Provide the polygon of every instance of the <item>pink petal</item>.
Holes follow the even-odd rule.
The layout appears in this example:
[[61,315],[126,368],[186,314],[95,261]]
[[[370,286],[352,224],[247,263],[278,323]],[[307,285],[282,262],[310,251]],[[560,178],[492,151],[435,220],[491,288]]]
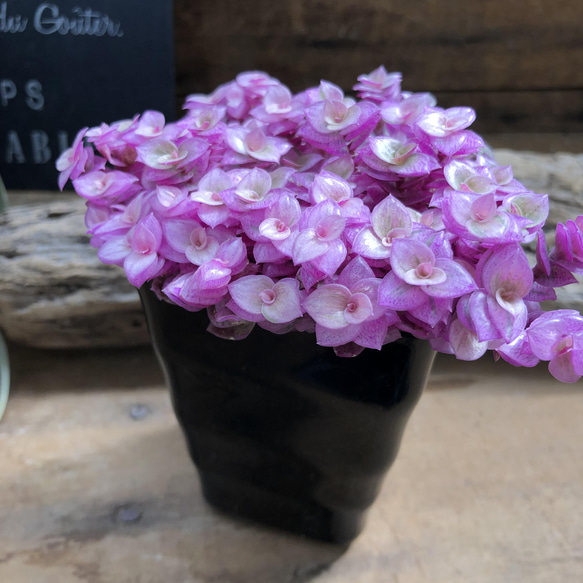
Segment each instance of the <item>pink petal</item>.
[[398,175],[410,177],[425,176],[429,174],[434,170],[440,168],[438,161],[432,156],[421,153],[416,153],[409,157],[406,161],[401,164],[395,165],[392,170]]
[[346,327],[348,323],[345,317],[345,310],[352,294],[349,289],[344,286],[337,284],[328,284],[320,287],[310,293],[304,302],[304,308],[317,323],[329,329],[338,329]]
[[431,136],[440,137],[445,137],[456,131],[462,130],[468,127],[475,119],[476,115],[473,109],[466,107],[456,107],[441,111],[436,111],[425,114],[417,121],[418,126],[426,133]]
[[417,266],[423,263],[429,263],[433,265],[435,262],[435,256],[428,246],[412,239],[395,239],[392,244],[390,261],[392,269],[399,278],[404,279],[406,273],[411,270],[415,270]]
[[288,238],[291,232],[291,229],[284,222],[277,218],[270,217],[263,220],[259,226],[259,232],[262,236],[272,240],[283,240]]
[[353,358],[357,356],[364,351],[364,347],[358,345],[353,342],[349,342],[342,345],[334,345],[334,352],[338,357],[343,358]]
[[307,119],[315,131],[321,134],[327,134],[332,132],[329,130],[326,123],[324,119],[324,114],[325,102],[321,102],[309,107],[305,110],[305,114]]
[[255,325],[253,322],[238,322],[237,324],[225,327],[218,327],[210,323],[207,329],[208,332],[219,338],[236,341],[245,339],[250,335]]
[[375,232],[380,239],[389,236],[392,230],[397,228],[402,229],[408,234],[411,232],[412,225],[411,216],[407,208],[393,196],[390,195],[382,201],[373,209],[371,219],[372,225]]
[[[182,294],[187,293],[199,294],[205,290],[210,290],[214,294],[216,290],[221,290],[226,287],[229,283],[231,279],[231,269],[218,261],[214,260],[204,264],[198,268],[191,278],[187,282]],[[222,290],[219,295],[224,295]]]
[[329,242],[334,240],[341,236],[346,224],[346,220],[343,216],[333,215],[329,215],[320,220],[316,228],[316,233],[319,239]]
[[151,212],[150,214],[139,222],[131,235],[131,244],[133,252],[145,254],[150,253],[155,253],[160,247],[163,235],[162,228],[159,222]]
[[450,158],[456,155],[462,155],[473,154],[484,148],[484,143],[483,139],[472,131],[465,131],[463,130],[442,138],[433,138],[431,141],[432,145],[441,153]]
[[193,245],[189,245],[185,250],[185,254],[189,261],[195,265],[201,265],[211,260],[215,257],[219,247],[219,243],[216,238],[209,236],[206,241],[206,245],[202,248],[198,248]]
[[138,127],[135,132],[138,135],[148,137],[153,137],[161,134],[165,124],[165,119],[162,113],[155,111],[145,111],[140,117]]
[[344,315],[346,320],[349,324],[359,324],[367,320],[372,315],[373,309],[372,302],[366,294],[362,293],[354,293],[350,298],[346,307]]
[[526,228],[530,230],[540,227],[545,223],[549,213],[549,206],[548,195],[531,193],[521,193],[507,197],[502,207],[510,213],[528,220]]
[[250,202],[256,202],[264,199],[271,188],[272,184],[270,175],[264,170],[260,168],[253,168],[240,182],[235,189],[236,194],[245,201]]
[[298,230],[294,227],[287,238],[279,240],[271,240],[272,244],[283,254],[290,259],[293,255],[293,246],[298,234]]
[[550,361],[554,354],[553,348],[559,339],[565,335],[583,335],[583,318],[576,310],[557,310],[544,313],[532,322],[527,331],[528,339],[532,350],[535,355],[542,360]]
[[314,266],[321,271],[330,276],[334,275],[339,267],[340,267],[346,258],[347,254],[347,250],[345,245],[341,240],[337,239],[328,243],[328,248],[325,253],[311,260]]
[[[373,310],[372,315],[372,319],[377,319],[386,314],[387,314],[387,310],[385,306],[380,306],[378,302],[379,296],[379,289],[381,281],[380,279],[373,277],[360,280],[359,282],[353,284],[351,288],[352,293],[362,293],[368,296],[371,302]],[[392,323],[398,322],[398,316],[394,312],[394,320]]]
[[492,193],[477,197],[471,204],[471,214],[475,217],[480,217],[481,221],[489,220],[495,216],[497,211],[496,199]]
[[501,336],[489,317],[488,306],[488,295],[482,291],[477,291],[471,294],[469,301],[469,310],[472,323],[479,340],[484,341],[496,340]]
[[299,265],[323,255],[328,249],[330,245],[328,242],[320,240],[316,235],[315,229],[305,229],[299,233],[294,243],[293,250],[293,260],[295,265]]
[[364,279],[374,278],[374,272],[365,260],[357,256],[343,269],[338,280],[338,283],[343,285],[350,289]]
[[164,259],[160,258],[155,252],[143,255],[134,252],[130,252],[124,261],[124,266],[129,282],[136,287],[141,287],[146,281],[154,278],[160,271],[164,265]]
[[550,262],[550,274],[547,276],[537,271],[536,278],[537,282],[546,287],[562,287],[574,283],[578,283],[578,281],[569,270],[554,262]]
[[227,129],[225,135],[228,145],[236,152],[240,154],[246,154],[245,139],[245,129],[238,127],[237,129],[236,127]]
[[512,312],[508,311],[499,305],[495,298],[489,296],[487,300],[488,311],[491,321],[499,332],[504,341],[508,343],[513,341],[524,329],[527,321],[527,310],[526,306],[522,300],[516,302]]
[[435,268],[442,270],[446,278],[444,282],[433,285],[429,285],[423,288],[428,295],[439,298],[454,298],[471,292],[477,288],[475,281],[469,273],[458,263],[452,260],[439,258],[435,262]]
[[316,323],[316,339],[318,344],[322,346],[338,346],[347,344],[355,339],[361,329],[361,325],[348,325],[341,329],[331,329]]
[[547,287],[543,286],[536,281],[535,281],[532,286],[529,292],[524,298],[525,301],[541,302],[544,301],[557,301],[557,295],[554,289]]
[[179,252],[184,253],[191,244],[190,238],[192,231],[196,228],[200,228],[200,224],[191,220],[168,220],[163,222],[163,233],[166,240],[173,249]]
[[[349,154],[344,154],[346,155],[331,158],[325,161],[322,166],[322,171],[325,171],[326,175],[330,173],[346,180],[354,173],[354,162],[352,158]],[[342,187],[343,190],[346,187]]]
[[125,235],[112,237],[101,246],[98,252],[98,257],[103,263],[108,264],[123,265],[124,260],[131,251],[131,246],[128,237]]
[[478,240],[492,240],[501,241],[505,238],[511,226],[510,218],[503,212],[497,212],[493,217],[487,220],[481,221],[470,220],[467,224],[468,231]]
[[510,343],[504,344],[496,348],[496,352],[506,361],[515,366],[534,367],[539,363],[539,359],[531,351],[526,333],[524,331],[514,340]]
[[318,269],[310,263],[302,265],[298,272],[298,278],[303,283],[304,289],[309,290],[315,285],[326,278],[326,274]]
[[475,174],[475,170],[470,164],[457,160],[451,160],[444,168],[444,175],[448,183],[454,190],[459,191],[463,190],[463,183],[469,178]]
[[273,288],[273,281],[264,275],[248,275],[234,281],[229,284],[229,292],[233,300],[246,311],[252,314],[260,314],[263,307],[263,300],[258,296],[262,291]]
[[400,279],[395,273],[391,271],[385,277],[382,281],[379,287],[379,304],[390,308],[397,311],[409,310],[419,306],[428,300],[428,297],[420,287],[411,286]]
[[[551,272],[551,268],[548,255],[545,236],[542,230],[537,234],[537,244],[536,249],[537,267],[547,276],[549,276]],[[557,235],[558,233],[558,229],[560,223],[557,227]]]
[[253,246],[253,255],[256,263],[273,263],[280,262],[288,258],[274,246],[272,242],[263,243],[259,242]]
[[296,136],[302,138],[308,143],[329,153],[336,155],[343,154],[347,149],[346,143],[344,137],[338,133],[325,133],[317,131],[310,122],[306,122],[296,133]]
[[138,160],[147,166],[154,169],[163,170],[170,168],[175,168],[187,158],[187,150],[180,151],[176,144],[169,140],[162,138],[156,138],[145,142],[136,148],[138,155]]
[[78,195],[97,204],[111,204],[111,201],[123,201],[135,194],[140,190],[140,186],[136,184],[139,180],[134,176],[125,172],[117,171],[110,171],[106,172],[99,170],[84,174],[73,180],[73,185]]
[[383,318],[372,321],[363,323],[360,328],[358,335],[354,338],[354,342],[363,347],[380,350],[385,342],[388,326],[387,321]]
[[533,275],[525,253],[519,244],[510,244],[496,248],[486,261],[481,272],[481,276],[484,287],[491,295],[495,295],[499,289],[503,289],[507,292],[511,292],[517,297],[524,297],[529,291],[533,281]]
[[289,226],[293,226],[299,219],[301,215],[301,208],[299,203],[293,196],[287,195],[280,196],[269,208],[266,216],[280,219],[282,221]]
[[[549,363],[549,372],[559,381],[567,383],[573,383],[578,381],[581,377],[582,373],[575,370],[573,359],[573,353],[571,351],[559,354],[552,359]],[[577,355],[577,360],[582,359],[581,355]],[[582,351],[576,351],[580,353]]]
[[264,304],[262,307],[262,313],[269,322],[276,323],[283,323],[290,322],[302,316],[302,310],[300,304],[299,290],[297,281],[293,279],[283,279],[276,283],[273,288],[276,298],[272,304]]
[[307,227],[313,228],[317,228],[322,221],[331,216],[336,216],[342,219],[342,214],[340,205],[331,200],[327,200],[314,206],[304,209],[299,224],[300,228],[303,229]]
[[334,100],[341,101],[344,99],[344,95],[342,89],[336,85],[330,82],[323,80],[322,79],[318,88],[318,95],[321,100]]
[[258,150],[252,151],[248,149],[248,154],[253,158],[260,161],[269,162],[278,164],[281,156],[286,154],[291,149],[292,145],[282,138],[268,138],[267,143],[264,147]]
[[246,310],[241,307],[238,303],[231,299],[226,305],[239,319],[251,322],[260,322],[265,321],[265,317],[263,316],[262,312],[257,313],[253,313]]
[[[490,169],[483,166],[483,159],[478,158],[479,162],[474,161],[473,156],[464,156],[465,162],[458,159],[451,160],[444,168],[444,175],[448,183],[452,189],[459,192],[479,194],[481,195],[496,192],[497,185],[491,175]],[[439,139],[432,140],[432,145],[447,140],[454,140],[462,138],[460,146],[464,143],[466,136],[472,136],[472,132],[463,132],[460,134],[455,134],[441,140]]]
[[480,342],[476,334],[467,329],[458,319],[455,319],[450,326],[449,331],[449,340],[456,356],[460,360],[471,361],[476,360],[482,356],[486,351],[488,346],[488,342]]
[[555,237],[555,244],[556,248],[555,253],[561,260],[570,262],[573,261],[573,250],[570,230],[565,227],[562,223],[558,223],[556,228]]
[[213,228],[219,225],[226,223],[231,213],[230,209],[224,205],[218,206],[210,206],[205,204],[201,204],[198,209],[198,216],[201,221]]
[[332,200],[338,203],[352,198],[352,190],[349,184],[344,180],[338,176],[329,172],[324,171],[315,177],[311,190],[311,197],[315,204],[327,200]]
[[427,301],[420,305],[409,310],[410,315],[433,327],[448,316],[451,311],[452,301],[448,299],[439,299],[428,297]]
[[423,264],[416,269],[412,269],[405,273],[403,280],[410,285],[421,286],[428,286],[432,287],[446,282],[447,277],[445,271],[438,267],[433,267],[429,264],[426,264],[427,270],[431,272],[430,275],[425,274],[421,276],[418,272],[418,269],[423,267]]
[[247,263],[247,249],[241,238],[235,237],[220,244],[216,254],[216,259],[220,261],[223,265],[227,266],[236,272]]
[[198,183],[198,191],[214,193],[219,193],[225,190],[232,188],[233,184],[231,177],[225,172],[219,168],[215,168],[203,176]]
[[367,227],[359,231],[353,242],[352,249],[353,252],[366,258],[380,260],[389,258],[391,253],[391,247],[383,245],[380,238],[375,233],[371,227]]
[[406,159],[415,149],[416,145],[412,142],[405,144],[399,140],[386,136],[370,137],[368,144],[371,150],[378,159],[387,164],[395,165],[404,163]]

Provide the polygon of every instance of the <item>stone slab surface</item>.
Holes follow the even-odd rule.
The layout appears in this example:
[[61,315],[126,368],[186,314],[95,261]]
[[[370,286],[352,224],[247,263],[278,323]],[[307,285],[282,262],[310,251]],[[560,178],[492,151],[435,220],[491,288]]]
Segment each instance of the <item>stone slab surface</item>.
[[149,349],[113,352],[48,352],[12,348],[14,391],[6,417],[0,424],[0,582],[7,583],[354,583],[574,583],[583,580],[583,385],[561,386],[542,368],[519,371],[488,359],[475,363],[459,363],[448,357],[438,358],[427,390],[413,414],[399,455],[371,512],[364,532],[347,550],[319,544],[231,520],[205,505],[159,372]]

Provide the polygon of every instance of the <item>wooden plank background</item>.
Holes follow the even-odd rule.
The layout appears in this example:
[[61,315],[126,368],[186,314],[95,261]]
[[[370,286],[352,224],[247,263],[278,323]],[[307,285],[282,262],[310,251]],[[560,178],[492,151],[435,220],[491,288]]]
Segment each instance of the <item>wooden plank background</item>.
[[477,132],[583,132],[583,3],[579,0],[485,0],[474,2],[459,0],[264,0],[245,2],[234,0],[174,0],[175,23],[177,99],[180,103],[188,93],[207,92],[245,70],[265,70],[296,91],[318,83],[323,77],[349,90],[360,73],[369,72],[382,63],[390,71],[401,71],[404,76],[403,87],[410,91],[433,91],[442,106],[471,105],[478,111]]

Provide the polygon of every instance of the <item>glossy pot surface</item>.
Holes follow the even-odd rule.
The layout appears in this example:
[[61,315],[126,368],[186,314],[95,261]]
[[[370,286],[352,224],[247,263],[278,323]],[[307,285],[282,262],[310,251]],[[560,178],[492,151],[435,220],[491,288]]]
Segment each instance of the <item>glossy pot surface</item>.
[[205,498],[220,510],[294,533],[331,542],[346,543],[353,539],[363,527],[366,510],[375,500],[385,474],[395,458],[406,423],[423,390],[435,354],[426,342],[409,337],[387,345],[380,351],[366,350],[355,358],[337,358],[332,349],[316,345],[314,334],[295,332],[277,336],[256,326],[248,338],[240,341],[223,340],[207,332],[208,320],[206,311],[193,313],[159,300],[150,290],[140,289],[152,340],[171,390],[174,408],[199,473]]

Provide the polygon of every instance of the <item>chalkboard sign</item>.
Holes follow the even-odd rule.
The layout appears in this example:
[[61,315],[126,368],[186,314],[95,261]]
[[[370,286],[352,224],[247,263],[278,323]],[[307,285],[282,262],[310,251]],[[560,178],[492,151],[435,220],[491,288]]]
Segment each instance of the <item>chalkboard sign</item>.
[[80,128],[132,117],[148,108],[162,111],[170,121],[174,119],[174,74],[172,0],[56,0],[49,2],[22,0],[7,0],[0,3],[0,173],[8,189],[30,189],[53,190],[57,189],[57,173],[53,164],[60,153],[70,145]]

